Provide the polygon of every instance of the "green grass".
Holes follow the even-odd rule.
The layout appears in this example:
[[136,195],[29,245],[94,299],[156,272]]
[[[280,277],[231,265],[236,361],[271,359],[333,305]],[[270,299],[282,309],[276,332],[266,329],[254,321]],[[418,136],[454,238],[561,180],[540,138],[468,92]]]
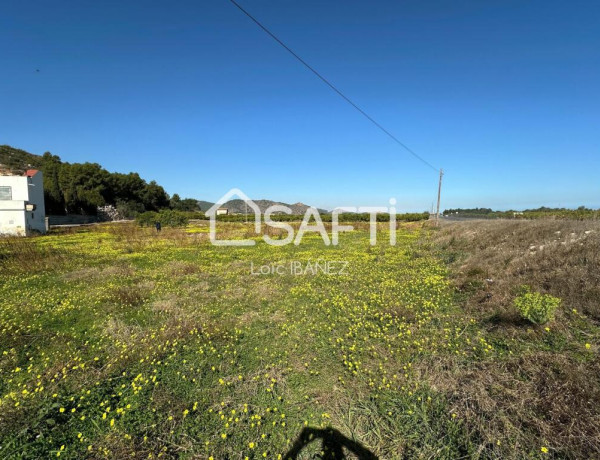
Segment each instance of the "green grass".
[[[397,246],[391,248],[382,234],[378,246],[370,247],[366,230],[344,234],[339,247],[325,247],[319,238],[306,236],[300,246],[271,247],[261,242],[250,248],[212,247],[203,230],[164,230],[161,235],[132,227],[107,226],[26,240],[32,247],[28,263],[15,255],[13,242],[1,247],[0,310],[0,454],[4,458],[153,458],[282,459],[305,427],[336,429],[382,458],[421,458],[502,457],[514,439],[488,440],[464,417],[446,392],[439,390],[422,367],[445,359],[461,365],[505,359],[510,353],[510,344],[496,347],[479,324],[463,313],[455,299],[446,268],[429,245],[426,231],[418,224],[400,229]],[[251,275],[250,265],[321,260],[348,261],[348,275]],[[537,445],[518,446],[521,457],[541,456],[542,439]],[[315,442],[302,451],[303,459],[319,455],[320,445]],[[550,346],[548,340],[537,340],[531,347],[539,349]]]

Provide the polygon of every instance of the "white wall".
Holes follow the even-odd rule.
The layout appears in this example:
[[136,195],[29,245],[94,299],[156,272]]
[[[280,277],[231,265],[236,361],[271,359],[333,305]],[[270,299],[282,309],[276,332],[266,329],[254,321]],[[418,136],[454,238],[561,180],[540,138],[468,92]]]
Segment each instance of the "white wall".
[[[33,230],[38,231],[42,233],[46,233],[45,218],[45,211],[43,185],[43,176],[41,172],[37,172],[33,177],[19,176],[0,176],[0,186],[9,186],[12,190],[12,201],[0,201],[0,234],[21,235],[31,234]],[[26,211],[26,204],[35,204],[36,209],[33,211]]]
[[0,234],[10,235],[25,236],[26,234],[26,226],[25,213],[23,210],[25,205],[25,201],[0,201]]
[[27,180],[28,178],[24,176],[0,176],[0,186],[8,186],[12,188],[12,200],[17,201],[29,201],[29,189]]

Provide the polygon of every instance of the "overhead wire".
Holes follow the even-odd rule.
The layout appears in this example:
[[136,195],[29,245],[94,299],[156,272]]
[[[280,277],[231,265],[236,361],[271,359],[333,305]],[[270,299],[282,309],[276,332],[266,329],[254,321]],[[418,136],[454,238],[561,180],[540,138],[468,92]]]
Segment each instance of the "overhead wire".
[[411,149],[361,108],[314,68],[310,65],[288,46],[238,3],[234,0],[229,0],[233,4],[273,39],[286,50],[309,70],[321,80],[355,109],[373,124],[414,157],[433,170],[439,172],[440,170],[431,164],[431,163]]

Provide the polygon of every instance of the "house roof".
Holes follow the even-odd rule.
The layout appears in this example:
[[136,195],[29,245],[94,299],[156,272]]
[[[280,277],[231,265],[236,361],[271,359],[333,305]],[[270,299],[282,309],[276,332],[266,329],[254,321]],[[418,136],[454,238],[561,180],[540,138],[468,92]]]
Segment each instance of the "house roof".
[[39,171],[35,169],[28,169],[24,174],[24,176],[31,177],[32,177],[38,173]]

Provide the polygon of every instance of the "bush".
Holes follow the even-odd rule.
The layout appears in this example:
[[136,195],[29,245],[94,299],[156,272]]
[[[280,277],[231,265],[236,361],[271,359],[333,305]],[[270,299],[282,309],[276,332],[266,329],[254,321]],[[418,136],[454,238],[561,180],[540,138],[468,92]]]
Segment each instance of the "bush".
[[189,219],[187,213],[169,210],[162,210],[159,212],[147,212],[141,213],[136,216],[136,222],[143,227],[154,226],[156,222],[160,222],[162,226],[175,227],[182,227],[188,225]]
[[144,213],[144,208],[143,204],[133,201],[128,201],[118,200],[116,204],[117,212],[118,210],[119,215],[125,218],[130,218],[134,217],[139,213]]
[[561,303],[561,299],[553,296],[536,292],[532,292],[528,286],[524,286],[521,294],[515,298],[514,303],[515,306],[519,311],[522,317],[536,324],[544,324],[554,318],[554,313]]

